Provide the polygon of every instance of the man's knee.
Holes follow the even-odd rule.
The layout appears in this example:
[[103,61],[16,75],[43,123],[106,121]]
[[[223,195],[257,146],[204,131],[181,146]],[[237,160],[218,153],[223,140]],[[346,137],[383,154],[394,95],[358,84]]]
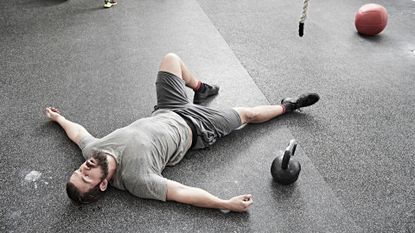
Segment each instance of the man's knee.
[[252,110],[253,109],[248,109],[246,112],[247,123],[254,122],[257,118],[258,114],[257,112]]
[[169,62],[175,62],[175,63],[179,61],[180,59],[180,58],[177,54],[173,53],[168,53],[163,57],[162,62],[162,63]]
[[236,108],[236,109],[239,114],[241,118],[242,124],[247,123],[254,122],[256,119],[258,115],[258,113],[251,108],[245,107],[241,108]]
[[173,74],[180,78],[182,78],[182,72],[181,67],[180,60],[179,56],[173,53],[169,53],[164,56],[160,66],[159,70],[162,71],[168,72]]

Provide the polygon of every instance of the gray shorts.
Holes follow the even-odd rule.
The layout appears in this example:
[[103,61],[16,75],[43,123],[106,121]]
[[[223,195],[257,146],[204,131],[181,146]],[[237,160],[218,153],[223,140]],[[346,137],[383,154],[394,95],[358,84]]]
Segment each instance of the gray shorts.
[[159,71],[156,82],[157,100],[157,104],[154,108],[155,110],[162,109],[167,109],[175,112],[193,123],[197,132],[197,139],[192,149],[199,149],[207,147],[215,143],[217,138],[220,138],[226,136],[234,130],[241,126],[241,120],[239,114],[234,109],[230,108],[222,110],[218,110],[203,106],[193,104],[187,96],[185,89],[185,81],[171,73]]

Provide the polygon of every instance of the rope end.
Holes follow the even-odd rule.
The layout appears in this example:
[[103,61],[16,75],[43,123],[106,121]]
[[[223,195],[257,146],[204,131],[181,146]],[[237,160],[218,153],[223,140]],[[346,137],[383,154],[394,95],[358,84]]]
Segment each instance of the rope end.
[[303,37],[304,33],[304,23],[300,22],[299,25],[299,36],[302,37]]

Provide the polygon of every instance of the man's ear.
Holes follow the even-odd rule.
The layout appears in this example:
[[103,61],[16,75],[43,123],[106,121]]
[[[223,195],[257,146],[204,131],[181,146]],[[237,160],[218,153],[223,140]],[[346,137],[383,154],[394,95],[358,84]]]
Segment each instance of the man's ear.
[[101,191],[105,191],[107,189],[108,183],[107,179],[104,179],[99,185],[99,187]]

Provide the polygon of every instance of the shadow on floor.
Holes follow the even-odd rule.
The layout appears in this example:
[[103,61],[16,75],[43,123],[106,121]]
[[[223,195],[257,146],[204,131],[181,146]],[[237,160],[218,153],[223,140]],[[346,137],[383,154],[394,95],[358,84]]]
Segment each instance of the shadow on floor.
[[70,0],[31,0],[24,2],[23,5],[31,7],[47,7],[62,4],[69,1]]

